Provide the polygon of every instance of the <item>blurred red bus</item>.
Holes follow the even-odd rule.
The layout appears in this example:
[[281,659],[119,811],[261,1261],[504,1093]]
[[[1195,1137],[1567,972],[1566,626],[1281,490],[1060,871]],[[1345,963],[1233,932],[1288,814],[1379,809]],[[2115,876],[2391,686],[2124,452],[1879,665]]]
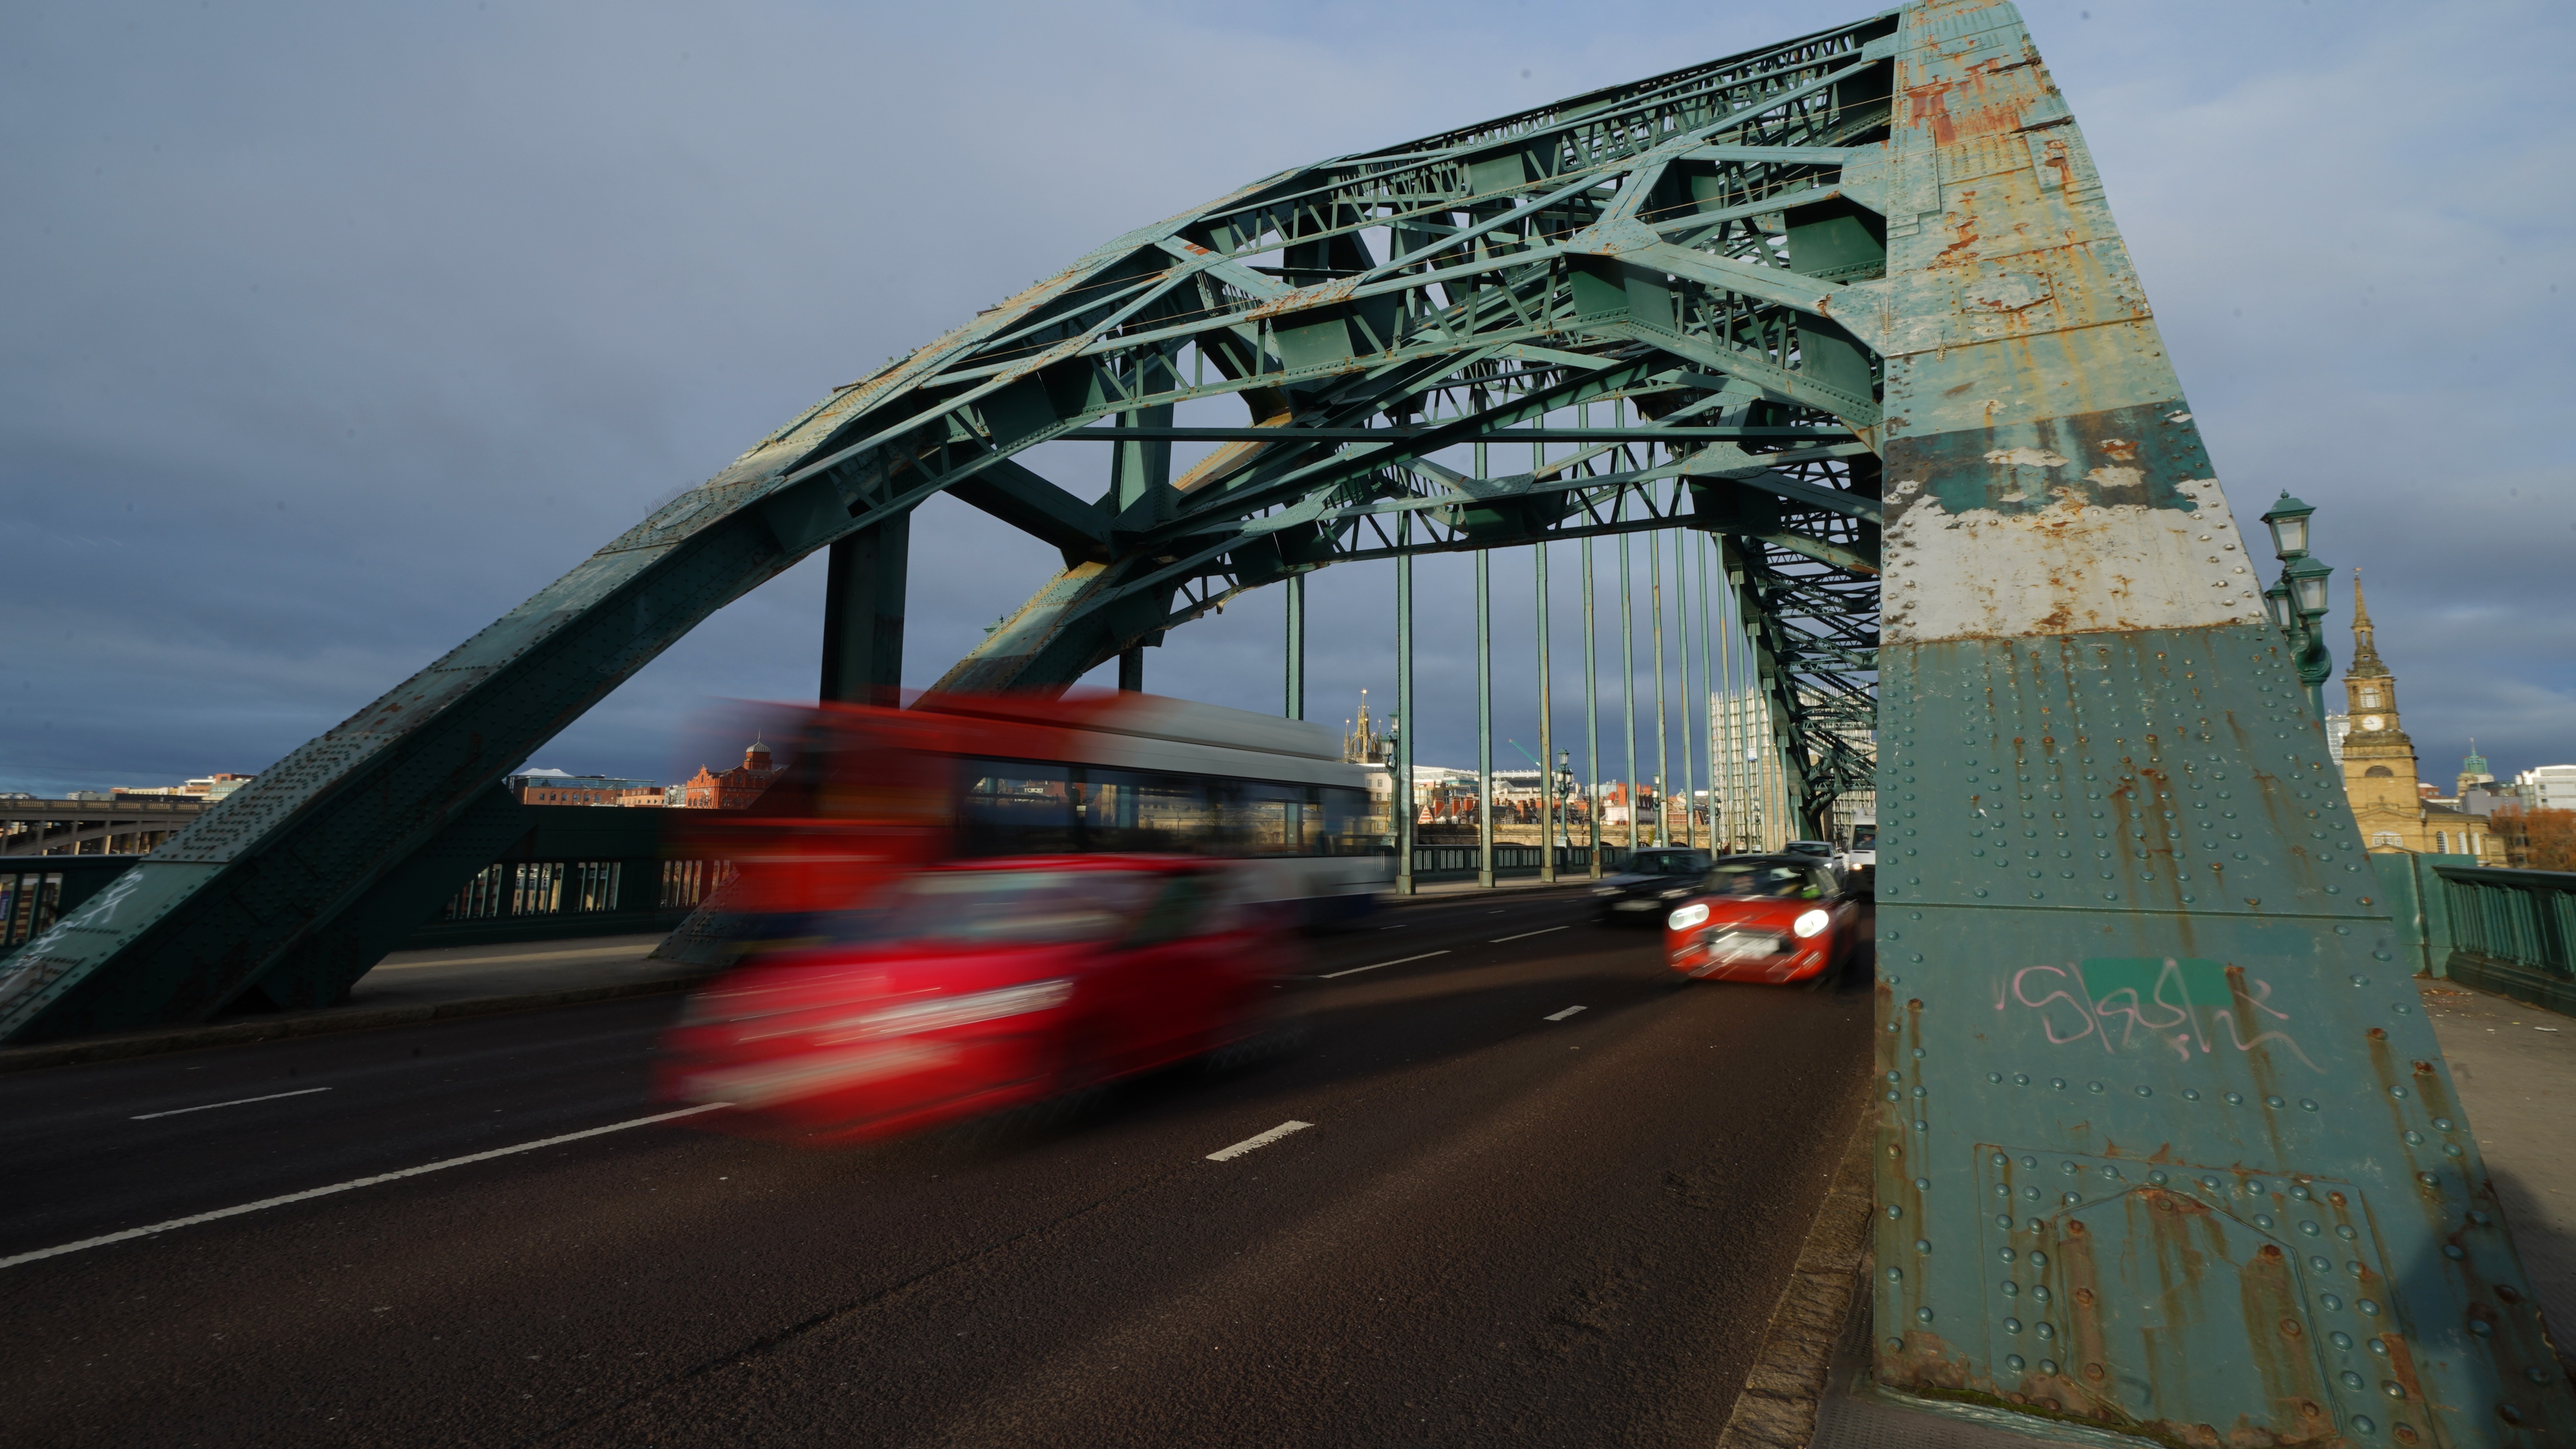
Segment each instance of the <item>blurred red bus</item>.
[[909,709],[840,705],[767,708],[750,722],[785,760],[781,775],[748,811],[685,811],[670,823],[672,854],[730,862],[734,875],[662,954],[719,965],[748,949],[802,946],[849,937],[856,924],[839,918],[875,910],[884,891],[907,873],[944,861],[1105,853],[1189,855],[1231,861],[1229,892],[1260,922],[1322,926],[1364,914],[1391,884],[1395,870],[1387,820],[1375,812],[1364,767],[1343,761],[1333,732],[1304,722],[1135,693],[1080,691],[1058,697],[926,696]]
[[663,1099],[735,1109],[701,1125],[815,1146],[886,1137],[1033,1103],[1210,1053],[1286,1038],[1276,986],[1299,958],[1295,942],[1229,901],[1228,864],[1183,856],[1100,853],[955,861],[905,876],[855,938],[766,954],[698,992],[666,1039],[655,1077]]

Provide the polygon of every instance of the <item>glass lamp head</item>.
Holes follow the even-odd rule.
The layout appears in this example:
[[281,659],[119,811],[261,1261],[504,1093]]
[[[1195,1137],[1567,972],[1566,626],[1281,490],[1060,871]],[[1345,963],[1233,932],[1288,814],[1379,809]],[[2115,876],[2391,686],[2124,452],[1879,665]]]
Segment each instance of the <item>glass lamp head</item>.
[[2273,623],[2280,628],[2288,629],[2295,623],[2295,617],[2291,603],[2291,589],[2285,584],[2277,582],[2264,590],[2265,607]]
[[2292,561],[2285,571],[2294,594],[2297,609],[2302,616],[2313,619],[2322,616],[2328,609],[2327,586],[2334,570],[2311,557],[2303,555]]
[[2262,518],[2272,534],[2276,557],[2285,560],[2303,556],[2308,550],[2308,521],[2315,508],[2288,494],[2285,490]]

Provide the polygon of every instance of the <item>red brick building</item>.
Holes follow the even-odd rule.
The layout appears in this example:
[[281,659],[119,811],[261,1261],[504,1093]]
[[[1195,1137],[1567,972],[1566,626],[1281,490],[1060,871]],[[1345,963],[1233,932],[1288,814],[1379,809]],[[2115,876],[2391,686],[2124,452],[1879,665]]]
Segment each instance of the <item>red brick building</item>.
[[746,750],[742,765],[718,774],[704,767],[684,785],[683,803],[686,808],[740,809],[748,807],[766,787],[778,772],[764,743],[757,740]]

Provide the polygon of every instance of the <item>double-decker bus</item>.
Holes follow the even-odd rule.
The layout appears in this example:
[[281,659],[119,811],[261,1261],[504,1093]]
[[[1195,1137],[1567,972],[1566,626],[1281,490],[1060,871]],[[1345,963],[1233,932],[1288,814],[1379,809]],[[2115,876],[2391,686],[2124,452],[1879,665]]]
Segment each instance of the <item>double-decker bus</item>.
[[794,942],[834,933],[833,918],[866,913],[888,883],[913,869],[952,859],[1104,853],[1182,854],[1230,859],[1239,900],[1301,925],[1325,925],[1366,912],[1394,878],[1389,822],[1374,812],[1362,767],[1342,761],[1336,737],[1318,725],[1137,693],[1081,691],[1054,697],[933,695],[902,709],[849,705],[768,708],[758,715],[760,733],[784,759],[779,775],[746,811],[688,811],[671,824],[673,854],[730,861],[733,877],[662,954],[716,963],[727,942]]

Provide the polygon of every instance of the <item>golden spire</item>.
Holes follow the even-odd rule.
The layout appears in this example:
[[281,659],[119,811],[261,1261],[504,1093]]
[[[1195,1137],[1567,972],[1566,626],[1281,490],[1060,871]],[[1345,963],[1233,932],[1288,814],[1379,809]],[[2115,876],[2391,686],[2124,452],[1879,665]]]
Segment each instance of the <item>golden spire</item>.
[[2374,629],[2367,611],[2360,569],[2357,565],[2354,569],[2355,614],[2352,627],[2355,638],[2355,651],[2351,665],[2346,671],[2346,677],[2381,677],[2389,675],[2389,671],[2375,649]]

